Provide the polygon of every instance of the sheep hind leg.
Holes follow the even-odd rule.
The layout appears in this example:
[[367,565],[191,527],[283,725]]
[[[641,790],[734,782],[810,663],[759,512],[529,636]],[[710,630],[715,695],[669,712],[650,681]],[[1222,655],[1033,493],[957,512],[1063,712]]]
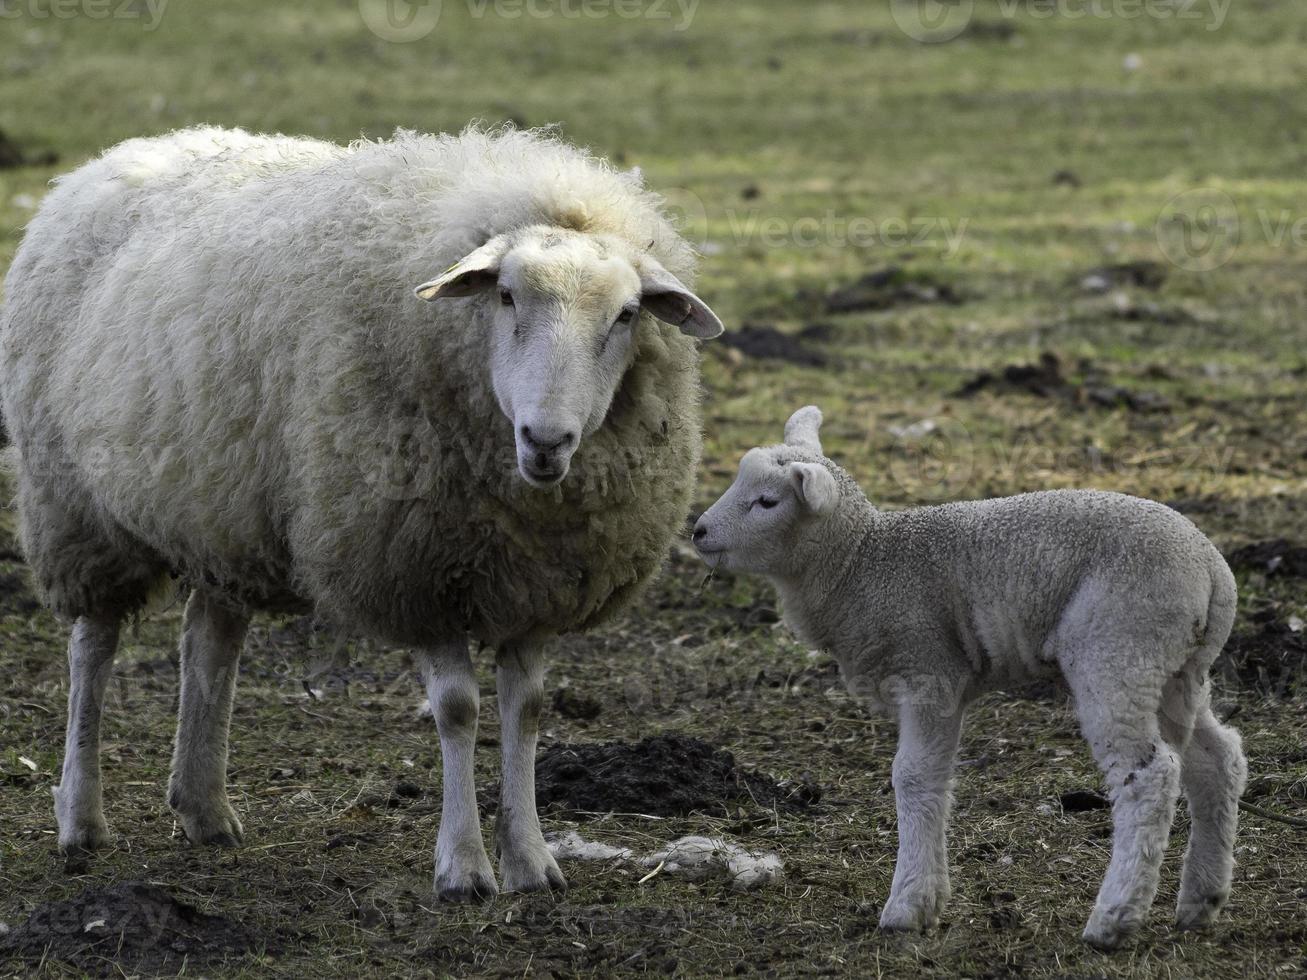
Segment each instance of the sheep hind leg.
[[1065,671],[1075,699],[1082,731],[1106,777],[1111,797],[1114,830],[1111,859],[1083,937],[1094,948],[1115,949],[1141,926],[1154,900],[1179,790],[1181,764],[1178,752],[1162,736],[1158,721],[1162,698],[1162,682],[1149,676],[1121,678],[1119,657],[1095,657],[1091,654],[1080,661],[1080,668]]
[[502,733],[503,773],[501,795],[495,830],[495,844],[505,890],[514,892],[563,891],[568,884],[543,840],[535,799],[535,760],[539,720],[543,699],[543,661],[540,649],[533,647],[512,647],[501,651],[497,661],[497,684]]
[[1176,912],[1176,923],[1182,929],[1200,928],[1213,923],[1228,898],[1234,865],[1233,851],[1238,819],[1238,803],[1247,780],[1247,762],[1238,732],[1217,720],[1206,702],[1207,690],[1204,685],[1204,702],[1197,715],[1192,737],[1183,756],[1182,781],[1190,812],[1190,837],[1184,860]]
[[83,615],[76,620],[69,643],[70,688],[65,750],[60,784],[53,789],[60,850],[72,854],[99,849],[109,845],[109,835],[103,811],[100,756],[100,733],[103,702],[117,649],[120,624],[118,617],[107,615]]
[[186,606],[180,648],[181,688],[168,800],[179,821],[187,841],[196,845],[237,846],[243,841],[243,828],[229,800],[226,785],[229,729],[240,655],[250,616],[199,590],[193,592]]
[[493,897],[498,890],[482,837],[476,797],[474,760],[479,708],[479,689],[464,637],[443,646],[417,652],[415,657],[435,719],[441,742],[443,780],[441,817],[435,853],[435,891],[441,900],[457,902],[481,901]]

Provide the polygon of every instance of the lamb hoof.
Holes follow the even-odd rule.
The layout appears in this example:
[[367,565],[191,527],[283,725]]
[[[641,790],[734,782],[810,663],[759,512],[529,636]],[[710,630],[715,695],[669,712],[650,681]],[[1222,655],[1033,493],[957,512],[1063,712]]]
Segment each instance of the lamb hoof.
[[539,851],[523,858],[511,859],[501,855],[500,861],[505,892],[524,893],[550,891],[561,893],[567,890],[568,885],[554,858],[542,845]]
[[469,872],[454,872],[436,875],[435,888],[439,900],[454,903],[475,903],[488,901],[498,895],[498,886],[488,869]]
[[58,841],[59,851],[72,861],[83,860],[93,852],[109,848],[111,841],[106,822],[101,818],[97,820],[89,820],[75,824],[65,829],[61,827]]
[[1127,910],[1118,908],[1102,913],[1095,911],[1082,935],[1082,940],[1095,949],[1105,952],[1116,950],[1137,931],[1141,923],[1138,917],[1131,916]]
[[938,926],[940,920],[941,902],[931,898],[891,900],[882,911],[879,922],[879,929],[884,932],[919,933]]
[[1202,929],[1211,926],[1218,916],[1226,901],[1227,895],[1218,894],[1196,899],[1183,899],[1178,903],[1176,913],[1176,926],[1183,931]]

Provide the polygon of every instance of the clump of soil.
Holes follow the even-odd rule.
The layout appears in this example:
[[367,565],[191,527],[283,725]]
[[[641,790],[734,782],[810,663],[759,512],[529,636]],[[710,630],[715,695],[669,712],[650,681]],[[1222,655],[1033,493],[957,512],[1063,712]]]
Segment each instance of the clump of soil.
[[748,356],[760,359],[779,360],[798,365],[820,367],[827,364],[828,360],[825,354],[808,346],[803,333],[797,336],[784,333],[769,325],[746,324],[737,330],[725,332],[719,342]]
[[1278,538],[1272,540],[1252,543],[1236,549],[1226,557],[1233,568],[1260,572],[1268,576],[1280,576],[1298,578],[1307,578],[1307,546],[1296,544],[1284,538]]
[[1307,632],[1300,627],[1296,629],[1279,616],[1274,606],[1268,606],[1250,615],[1250,628],[1235,630],[1215,666],[1215,671],[1229,681],[1273,695],[1286,696],[1307,686]]
[[577,691],[570,687],[561,687],[556,689],[553,697],[552,706],[555,711],[562,716],[570,719],[588,721],[596,719],[602,712],[602,703],[594,697]]
[[248,928],[226,917],[204,914],[151,884],[132,880],[105,888],[89,888],[69,900],[49,902],[36,907],[27,920],[0,938],[0,953],[38,961],[54,958],[90,973],[172,973],[259,949],[267,951],[267,946]]
[[1064,375],[1062,362],[1055,353],[1044,352],[1038,364],[1017,364],[1005,366],[999,373],[983,371],[953,393],[954,397],[971,397],[985,389],[1000,393],[1023,393],[1045,398],[1059,398],[1078,406],[1113,408],[1121,407],[1139,413],[1169,411],[1171,405],[1168,399],[1155,392],[1133,390],[1095,380],[1093,365],[1081,361],[1080,370],[1086,376],[1084,381],[1076,384]]
[[732,754],[695,738],[671,734],[648,737],[636,743],[618,742],[599,744],[554,744],[541,753],[536,764],[536,792],[539,805],[582,815],[589,813],[634,813],[665,817],[684,816],[696,812],[730,816],[739,806],[755,805],[768,808],[804,809],[820,801],[821,788],[810,782],[782,784],[763,773],[739,768]]
[[898,266],[889,266],[869,273],[851,284],[831,292],[826,298],[826,309],[832,313],[847,313],[890,309],[900,305],[941,303],[955,305],[963,303],[965,298],[947,283],[936,280],[922,273],[910,273]]
[[33,154],[27,153],[23,148],[0,130],[0,169],[11,169],[26,166],[37,166],[52,165],[58,161],[58,155],[49,151]]
[[1072,790],[1061,793],[1060,804],[1065,813],[1076,813],[1096,810],[1111,809],[1111,804],[1108,799],[1099,793],[1089,790]]
[[1107,265],[1091,270],[1083,275],[1079,284],[1086,292],[1101,293],[1114,289],[1131,287],[1142,288],[1155,291],[1163,285],[1167,278],[1167,269],[1162,263],[1151,261],[1135,261]]

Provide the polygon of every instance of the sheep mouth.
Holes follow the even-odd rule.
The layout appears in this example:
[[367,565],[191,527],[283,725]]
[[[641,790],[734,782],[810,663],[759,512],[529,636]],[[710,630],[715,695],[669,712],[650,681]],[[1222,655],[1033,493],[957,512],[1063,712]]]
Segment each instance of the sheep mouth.
[[705,563],[714,568],[718,566],[727,549],[725,548],[704,548],[695,546],[699,556]]
[[543,467],[538,467],[526,461],[520,461],[518,468],[525,481],[534,488],[545,489],[555,486],[562,481],[568,471],[568,465],[555,465]]

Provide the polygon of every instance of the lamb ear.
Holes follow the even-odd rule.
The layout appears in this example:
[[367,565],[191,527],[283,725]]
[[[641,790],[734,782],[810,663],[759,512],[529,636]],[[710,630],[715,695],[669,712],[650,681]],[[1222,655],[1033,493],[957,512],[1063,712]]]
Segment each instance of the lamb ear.
[[802,504],[815,514],[822,516],[829,514],[834,509],[838,499],[838,493],[834,478],[824,466],[812,463],[794,462],[789,465],[790,479]]
[[432,301],[442,298],[468,296],[493,285],[498,279],[500,264],[503,254],[503,240],[497,236],[451,266],[437,277],[414,288],[415,295],[423,300]]
[[702,339],[710,339],[719,336],[724,330],[723,324],[709,307],[660,264],[646,256],[641,263],[641,306],[660,320],[678,326],[683,333]]
[[785,425],[785,444],[820,454],[822,450],[818,433],[823,420],[822,412],[814,405],[808,405],[794,412]]

